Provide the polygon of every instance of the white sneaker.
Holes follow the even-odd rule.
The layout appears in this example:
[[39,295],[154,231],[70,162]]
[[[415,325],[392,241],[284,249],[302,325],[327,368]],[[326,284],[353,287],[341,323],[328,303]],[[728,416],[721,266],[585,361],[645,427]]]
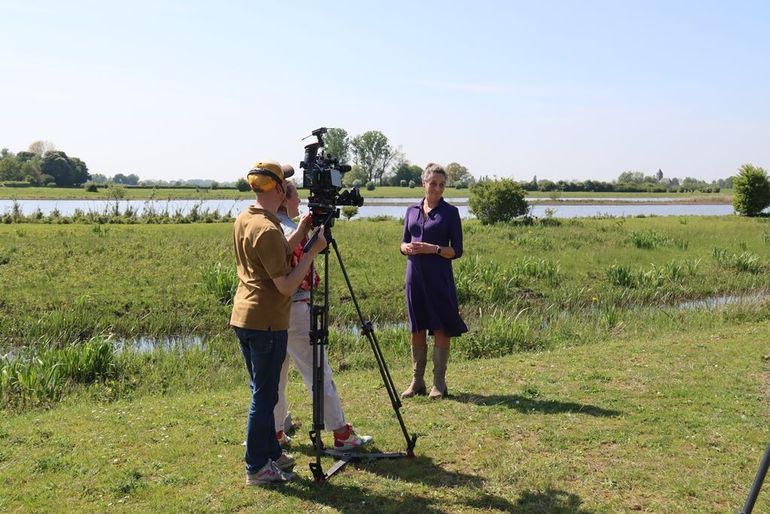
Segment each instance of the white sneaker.
[[296,478],[295,473],[285,472],[280,469],[273,460],[269,460],[261,469],[255,473],[248,473],[247,471],[246,481],[248,485],[265,485],[285,483]]
[[287,472],[292,470],[296,463],[295,457],[287,453],[283,452],[280,457],[274,461],[277,467],[282,471]]
[[337,450],[343,451],[360,448],[371,443],[373,441],[373,437],[369,436],[358,436],[353,429],[352,425],[346,424],[348,431],[347,437],[341,439],[335,432],[334,437],[334,449]]
[[276,438],[280,446],[284,448],[288,447],[291,445],[292,439],[291,437],[287,435],[285,431],[279,431],[277,432],[276,433]]

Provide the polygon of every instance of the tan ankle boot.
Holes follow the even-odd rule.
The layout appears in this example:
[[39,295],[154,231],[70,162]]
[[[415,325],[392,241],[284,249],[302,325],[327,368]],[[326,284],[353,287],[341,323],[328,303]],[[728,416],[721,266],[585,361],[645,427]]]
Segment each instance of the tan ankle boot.
[[433,372],[434,377],[433,386],[429,395],[429,398],[434,399],[442,398],[448,396],[448,389],[445,380],[447,365],[450,351],[449,348],[445,348],[434,346],[433,357],[433,363],[434,367]]
[[402,398],[410,398],[416,395],[426,395],[426,386],[424,380],[424,374],[427,362],[427,345],[411,345],[413,368],[413,377],[410,385],[401,395]]

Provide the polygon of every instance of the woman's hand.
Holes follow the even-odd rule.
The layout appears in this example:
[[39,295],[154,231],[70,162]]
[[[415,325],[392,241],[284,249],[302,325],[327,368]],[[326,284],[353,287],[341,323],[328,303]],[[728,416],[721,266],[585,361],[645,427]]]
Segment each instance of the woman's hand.
[[312,218],[312,213],[307,213],[301,216],[300,221],[296,230],[300,230],[303,235],[307,233],[311,228]]
[[411,242],[409,243],[404,243],[402,246],[403,253],[407,255],[435,254],[438,246],[434,244],[422,242]]

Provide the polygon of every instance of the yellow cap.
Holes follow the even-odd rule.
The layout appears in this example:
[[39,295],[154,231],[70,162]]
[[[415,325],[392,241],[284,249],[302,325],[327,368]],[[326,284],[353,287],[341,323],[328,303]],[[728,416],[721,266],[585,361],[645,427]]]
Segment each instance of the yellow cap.
[[281,166],[277,161],[269,160],[257,161],[247,175],[247,179],[252,189],[257,192],[267,192],[283,182],[284,178],[284,173]]

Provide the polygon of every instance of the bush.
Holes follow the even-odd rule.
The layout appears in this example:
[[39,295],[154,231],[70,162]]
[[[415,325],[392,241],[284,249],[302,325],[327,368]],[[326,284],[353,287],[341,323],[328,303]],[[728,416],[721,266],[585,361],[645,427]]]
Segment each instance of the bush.
[[361,187],[363,183],[362,182],[360,179],[354,179],[352,183],[353,187]]
[[403,179],[401,179],[399,183],[400,187],[407,187],[408,183],[407,180]]
[[246,192],[250,190],[250,187],[247,180],[243,178],[240,178],[236,181],[235,186],[237,190],[242,192]]
[[358,214],[358,206],[353,206],[347,205],[342,207],[342,213],[344,217],[348,220],[349,220],[353,217]]
[[416,182],[413,180],[409,180],[408,187],[411,188],[415,188],[416,186]]
[[504,179],[497,181],[483,181],[474,186],[470,191],[469,205],[471,210],[484,225],[510,221],[519,216],[526,215],[529,211],[529,206],[525,200],[526,192],[519,184],[509,179]]
[[375,185],[373,181],[370,181],[366,183],[366,188],[368,191],[372,191],[375,190]]
[[770,205],[770,183],[768,180],[767,172],[761,167],[756,167],[750,164],[745,164],[740,168],[738,176],[734,180],[734,190],[733,207],[738,214],[751,217],[759,215],[762,211]]
[[92,182],[89,182],[83,185],[86,192],[98,192],[98,188],[96,184]]

